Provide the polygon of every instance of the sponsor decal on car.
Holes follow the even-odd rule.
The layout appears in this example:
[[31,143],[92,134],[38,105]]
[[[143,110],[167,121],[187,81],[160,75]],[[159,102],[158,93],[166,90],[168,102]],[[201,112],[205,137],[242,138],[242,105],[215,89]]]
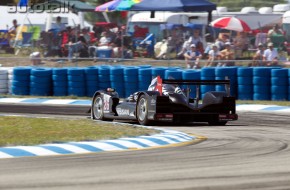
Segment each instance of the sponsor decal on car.
[[108,113],[110,110],[110,98],[111,96],[105,94],[103,97],[104,101],[104,105],[103,108],[105,113]]
[[120,115],[126,115],[126,116],[130,115],[130,111],[127,109],[118,108],[116,109],[119,116]]
[[151,103],[150,101],[151,105],[155,105],[156,104],[156,100],[155,99],[151,99]]

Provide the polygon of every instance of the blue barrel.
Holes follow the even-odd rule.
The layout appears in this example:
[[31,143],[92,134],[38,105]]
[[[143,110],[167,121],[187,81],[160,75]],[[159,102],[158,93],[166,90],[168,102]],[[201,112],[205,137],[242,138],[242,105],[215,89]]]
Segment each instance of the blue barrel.
[[153,66],[149,65],[139,65],[138,67],[142,69],[143,68],[151,68]]
[[253,69],[253,100],[271,100],[271,72],[272,68],[262,67],[256,67],[254,68]]
[[77,96],[81,97],[86,96],[86,92],[85,75],[84,68],[69,68],[67,73],[68,75],[68,95],[71,96]]
[[271,100],[278,101],[284,101],[288,100],[288,69],[272,69],[271,72]]
[[11,88],[11,93],[14,95],[29,95],[30,93],[30,73],[32,68],[30,67],[15,67],[12,72],[13,76]]
[[163,80],[165,76],[166,67],[154,67],[156,68],[152,68],[152,78],[154,78],[158,76],[160,76]]
[[[237,68],[235,67],[217,67],[215,71],[215,79],[218,80],[222,80],[229,79],[230,81],[230,89],[232,97],[237,95]],[[225,85],[216,85],[216,91],[225,91]]]
[[[110,68],[112,67],[106,66],[102,66],[98,67],[98,78],[100,83],[104,83],[106,84],[110,83]],[[108,88],[108,87],[109,86],[105,87]]]
[[30,95],[37,96],[48,96],[52,95],[52,71],[51,69],[43,68],[33,68],[32,70],[31,68],[30,81]]
[[124,98],[125,97],[124,76],[124,67],[120,66],[115,66],[117,67],[112,67],[110,70],[110,75],[111,87],[115,89],[118,93],[120,98]]
[[[185,80],[200,80],[201,75],[201,71],[199,70],[184,70],[182,74],[182,79]],[[190,91],[191,89],[190,96],[191,98],[195,98],[196,96],[196,85],[189,85]],[[187,86],[183,86],[183,89],[187,89]]]
[[238,67],[237,70],[237,76],[240,77],[252,77],[253,75],[253,68],[249,67]]
[[[201,69],[201,80],[215,80],[215,67],[206,67]],[[201,97],[203,97],[205,93],[211,91],[215,91],[215,85],[202,85],[200,89],[201,89]]]
[[53,68],[52,71],[52,82],[53,96],[67,96],[68,92],[68,76],[67,78],[68,73],[68,69],[66,68]]
[[252,100],[253,98],[253,68],[249,67],[238,67],[237,70],[237,98],[241,100]]
[[99,71],[98,67],[92,66],[88,67],[87,66],[84,70],[85,80],[86,92],[86,96],[91,97],[92,97],[97,90],[99,90],[99,83],[98,85],[99,80],[98,77]]
[[140,68],[138,71],[138,90],[141,91],[145,91],[147,90],[149,85],[150,85],[152,78],[152,68]]
[[173,70],[166,70],[165,73],[165,79],[174,79],[178,80],[182,79],[182,72],[183,74],[182,70],[177,70],[171,69]]
[[124,83],[125,93],[125,97],[127,97],[136,92],[137,90],[138,92],[138,72],[139,68],[137,67],[125,67],[124,70]]

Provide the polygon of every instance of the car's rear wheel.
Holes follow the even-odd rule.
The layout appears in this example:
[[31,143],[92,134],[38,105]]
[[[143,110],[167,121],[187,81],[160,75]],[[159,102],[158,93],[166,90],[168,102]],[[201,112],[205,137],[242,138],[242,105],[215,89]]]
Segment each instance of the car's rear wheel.
[[137,108],[137,118],[139,123],[143,125],[149,125],[150,121],[149,119],[148,121],[148,106],[147,99],[145,95],[141,95],[138,101]]

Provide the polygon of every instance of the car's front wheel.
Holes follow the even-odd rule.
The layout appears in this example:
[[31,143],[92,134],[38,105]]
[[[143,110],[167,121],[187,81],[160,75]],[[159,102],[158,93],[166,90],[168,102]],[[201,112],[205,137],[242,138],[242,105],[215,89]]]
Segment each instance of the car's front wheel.
[[145,95],[141,95],[138,101],[137,106],[137,118],[139,123],[143,125],[148,125],[150,124],[150,120],[148,120],[148,106],[147,99]]
[[97,95],[94,99],[92,107],[92,113],[93,119],[102,120],[104,120],[103,104],[103,100],[101,96],[99,95]]

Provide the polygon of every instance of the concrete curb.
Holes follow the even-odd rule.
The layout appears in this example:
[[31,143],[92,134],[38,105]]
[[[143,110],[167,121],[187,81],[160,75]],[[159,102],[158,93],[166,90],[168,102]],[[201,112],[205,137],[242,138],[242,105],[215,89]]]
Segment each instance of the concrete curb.
[[[112,151],[139,150],[146,149],[171,147],[184,145],[197,143],[206,139],[205,137],[191,135],[176,131],[172,130],[166,130],[158,128],[146,127],[147,128],[156,129],[161,131],[161,133],[149,136],[142,136],[126,138],[122,138],[113,140],[87,141],[77,142],[73,142],[50,144],[45,144],[34,146],[26,146],[4,147],[0,148],[0,159],[7,158],[25,157],[38,156],[54,156],[58,155],[81,154],[95,153],[99,152]],[[144,126],[128,124],[121,124],[124,125],[131,125],[135,127],[144,127]],[[122,123],[112,122],[119,125]]]

